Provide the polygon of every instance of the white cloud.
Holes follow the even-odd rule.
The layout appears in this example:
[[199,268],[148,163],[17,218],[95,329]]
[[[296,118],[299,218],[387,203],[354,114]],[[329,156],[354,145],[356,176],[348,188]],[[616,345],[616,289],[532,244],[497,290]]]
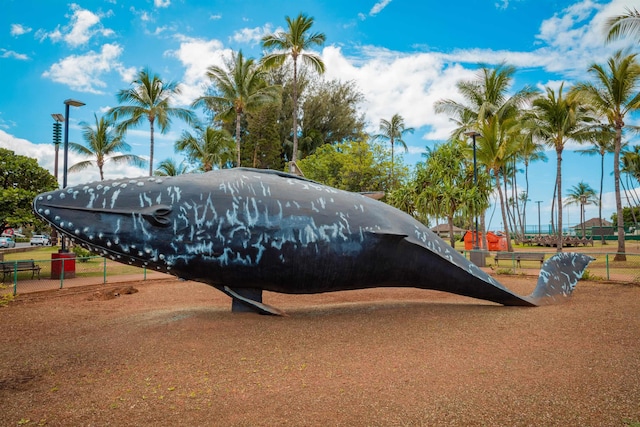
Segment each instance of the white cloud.
[[53,31],[49,33],[39,31],[37,37],[41,39],[50,38],[53,42],[63,41],[72,47],[84,46],[93,36],[100,35],[107,37],[115,35],[113,30],[104,27],[101,23],[102,18],[110,15],[109,13],[103,14],[96,14],[86,9],[83,9],[75,3],[70,5],[72,12],[69,24],[61,28],[59,26]]
[[231,41],[232,40],[239,43],[247,43],[253,45],[251,46],[258,44],[263,36],[271,33],[271,25],[267,23],[264,27],[249,28],[245,28],[235,32],[231,37]]
[[369,13],[369,16],[374,16],[381,12],[392,0],[382,0],[378,2],[377,2],[372,8]]
[[203,39],[191,38],[180,36],[181,41],[180,46],[177,50],[168,51],[164,54],[177,58],[182,63],[185,68],[185,72],[181,81],[182,95],[176,100],[179,105],[188,105],[196,98],[204,93],[204,88],[208,83],[208,79],[206,75],[207,68],[213,65],[224,65],[223,59],[231,54],[231,50],[224,48],[221,41],[213,39],[209,40]]
[[435,139],[446,139],[454,127],[445,115],[436,115],[433,110],[434,101],[445,98],[455,98],[457,94],[454,88],[457,80],[474,78],[474,71],[465,69],[458,64],[446,64],[439,54],[425,53],[406,55],[380,49],[366,48],[366,59],[355,60],[345,57],[339,47],[331,46],[323,49],[322,56],[326,66],[326,79],[354,80],[362,92],[366,101],[361,107],[369,126],[369,132],[377,129],[380,119],[388,119],[397,113],[404,117],[407,126],[417,128],[428,126],[433,130],[424,138]]
[[169,5],[170,7],[171,1],[169,0],[154,0],[154,5],[158,8],[167,8]]
[[[477,64],[494,65],[504,63],[515,66],[519,71],[539,69],[555,73],[566,79],[565,88],[569,87],[576,79],[586,78],[590,63],[604,61],[618,46],[604,44],[603,24],[607,17],[624,11],[626,0],[614,0],[606,5],[589,0],[581,0],[544,21],[537,36],[538,47],[530,51],[515,51],[480,49],[460,49],[445,53],[431,52],[402,53],[371,46],[360,46],[356,57],[346,57],[338,46],[326,46],[322,53],[326,68],[326,77],[330,79],[354,80],[364,95],[365,103],[361,106],[369,125],[368,131],[376,130],[381,118],[388,118],[397,113],[403,116],[407,125],[424,131],[422,138],[428,140],[442,140],[448,138],[454,125],[445,114],[435,114],[432,107],[436,101],[442,99],[462,100],[455,87],[457,81],[474,79]],[[538,82],[539,89],[547,85],[557,88],[562,80]],[[376,6],[383,7],[389,3],[380,2]],[[514,89],[519,89],[517,81],[514,81]]]
[[1,48],[0,49],[0,58],[11,58],[21,60],[28,60],[30,59],[27,55],[18,53],[14,51]]
[[10,34],[15,37],[18,36],[23,35],[32,31],[32,29],[28,27],[26,27],[20,24],[12,24],[11,27]]
[[[0,147],[14,151],[17,154],[37,159],[39,165],[47,170],[54,176],[55,152],[54,144],[36,144],[24,139],[12,135],[0,130]],[[144,176],[148,171],[128,165],[115,165],[108,162],[104,165],[105,179],[111,179],[115,178]],[[69,186],[100,180],[98,166],[87,169],[80,173],[68,173],[67,180]],[[87,159],[69,150],[68,157],[69,166]],[[59,160],[58,173],[60,185],[62,183],[63,157],[63,148],[61,143],[59,148],[59,152],[58,156]]]
[[100,52],[91,51],[83,55],[73,55],[66,57],[53,65],[41,75],[56,82],[64,84],[77,91],[93,93],[99,94],[104,93],[99,89],[106,87],[106,83],[102,80],[102,76],[106,73],[113,71],[119,72],[121,75],[126,76],[130,75],[132,70],[123,66],[118,60],[122,52],[122,47],[116,44],[104,44]]

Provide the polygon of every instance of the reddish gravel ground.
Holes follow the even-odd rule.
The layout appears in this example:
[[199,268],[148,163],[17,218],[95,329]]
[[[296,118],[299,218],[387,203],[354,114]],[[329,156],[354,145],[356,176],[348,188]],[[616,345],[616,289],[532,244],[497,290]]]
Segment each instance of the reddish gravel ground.
[[[136,293],[122,286],[91,287],[27,294],[0,311],[0,425],[95,426],[199,426],[637,426],[640,421],[640,286],[582,281],[567,304],[535,308],[505,307],[448,294],[414,289],[382,289],[303,296],[265,294],[265,302],[285,310],[289,318],[230,313],[230,299],[209,286],[170,279],[129,283]],[[522,294],[532,291],[534,277],[498,276],[501,283]]]

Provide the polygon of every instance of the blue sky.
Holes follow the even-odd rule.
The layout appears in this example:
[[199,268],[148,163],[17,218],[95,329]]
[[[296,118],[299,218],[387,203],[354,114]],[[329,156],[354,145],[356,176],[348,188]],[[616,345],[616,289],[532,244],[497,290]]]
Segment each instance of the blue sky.
[[[454,85],[461,79],[473,79],[479,63],[490,65],[506,62],[517,67],[513,90],[528,84],[541,88],[588,79],[587,67],[594,62],[604,63],[615,49],[637,46],[627,39],[606,46],[603,41],[603,22],[607,17],[624,12],[625,7],[640,8],[640,0],[460,0],[453,2],[422,2],[411,0],[312,1],[120,0],[63,1],[4,0],[0,23],[0,77],[5,84],[0,99],[0,146],[38,159],[41,165],[53,172],[52,113],[64,113],[63,100],[73,98],[85,102],[87,106],[70,109],[70,141],[81,142],[80,121],[93,123],[93,114],[101,115],[116,104],[116,91],[127,88],[136,72],[146,66],[165,79],[183,83],[183,96],[175,104],[184,107],[204,91],[206,67],[220,64],[233,51],[242,50],[246,56],[261,57],[260,37],[283,28],[286,16],[296,17],[301,11],[316,19],[312,30],[325,33],[328,42],[318,50],[326,65],[327,79],[354,80],[366,99],[360,107],[368,122],[368,131],[375,132],[381,118],[388,119],[397,112],[417,131],[406,138],[410,150],[404,161],[414,165],[426,148],[447,139],[453,126],[446,116],[433,113],[433,102],[445,98],[459,99]],[[555,175],[555,152],[548,151],[548,162],[531,164],[528,223],[537,223],[538,205],[539,200],[543,225],[548,223]],[[570,144],[563,158],[563,192],[582,181],[599,190],[599,158],[578,155]],[[156,134],[156,161],[174,156],[173,145],[184,126],[176,121],[167,135]],[[148,157],[148,127],[142,127],[129,133],[127,139],[135,154]],[[612,157],[606,157],[604,217],[614,212]],[[144,175],[146,170],[106,165],[106,178]],[[98,179],[97,169],[69,175],[69,185]],[[568,223],[579,222],[578,207],[568,207]],[[597,217],[597,206],[587,206],[586,218]],[[492,219],[491,229],[502,227],[497,212]],[[82,160],[70,152],[70,164]],[[633,116],[626,123],[639,124]]]

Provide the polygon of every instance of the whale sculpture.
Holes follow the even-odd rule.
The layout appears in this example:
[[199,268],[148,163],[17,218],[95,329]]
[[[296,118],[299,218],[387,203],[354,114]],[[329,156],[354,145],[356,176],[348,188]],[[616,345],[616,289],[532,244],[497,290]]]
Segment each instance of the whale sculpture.
[[233,311],[255,311],[260,313],[283,314],[277,309],[262,302],[262,290],[291,294],[305,294],[378,287],[412,287],[445,291],[506,305],[531,306],[561,301],[569,296],[591,258],[580,254],[558,253],[543,265],[536,289],[530,296],[517,296],[468,260],[414,218],[386,204],[361,195],[336,189],[297,176],[279,172],[244,168],[235,168],[201,174],[102,181],[41,194],[34,199],[35,213],[81,246],[119,262],[150,268],[213,286],[233,298]]

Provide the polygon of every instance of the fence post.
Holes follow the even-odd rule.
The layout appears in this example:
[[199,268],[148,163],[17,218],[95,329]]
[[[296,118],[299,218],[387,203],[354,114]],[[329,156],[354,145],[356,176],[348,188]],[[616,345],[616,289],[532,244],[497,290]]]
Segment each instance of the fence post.
[[17,288],[18,270],[17,266],[18,260],[14,261],[14,265],[13,284],[13,292],[14,296],[17,295]]
[[146,282],[147,271],[146,267],[143,267],[143,280],[145,280]]
[[60,285],[60,289],[64,288],[63,287],[65,272],[65,267],[64,262],[65,264],[65,257],[64,259],[63,257],[59,259],[61,263]]
[[607,280],[610,280],[609,269],[609,255],[607,252],[606,257],[606,274]]
[[103,257],[103,284],[106,284],[107,280],[107,262],[106,258]]

